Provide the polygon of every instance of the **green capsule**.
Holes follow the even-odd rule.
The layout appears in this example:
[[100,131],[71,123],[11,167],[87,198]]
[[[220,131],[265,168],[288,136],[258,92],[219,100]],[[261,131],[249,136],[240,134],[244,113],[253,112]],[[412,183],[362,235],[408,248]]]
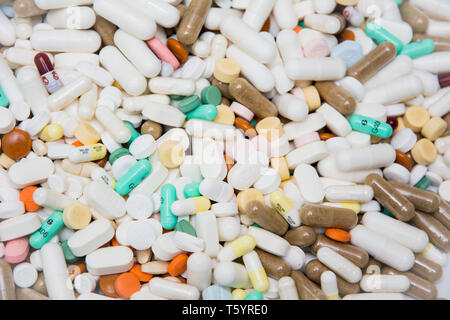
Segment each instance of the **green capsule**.
[[63,213],[60,211],[56,211],[50,215],[42,224],[39,230],[38,230],[31,235],[29,239],[30,246],[36,249],[39,249],[45,244],[54,236],[55,236],[64,225],[63,218],[62,219]]
[[199,191],[199,187],[200,183],[190,183],[192,184],[186,184],[183,190],[185,197],[188,198],[198,197],[202,195],[201,194]]
[[303,28],[306,28],[306,26],[303,20],[301,21],[299,21],[297,25]]
[[255,290],[254,290],[250,292],[249,292],[245,298],[242,300],[263,300],[263,295],[259,292]]
[[10,104],[9,103],[8,99],[1,86],[0,87],[0,106],[2,107],[6,107]]
[[399,7],[403,2],[403,0],[395,0],[396,3]]
[[260,228],[262,227],[256,223],[255,222],[252,226]]
[[129,141],[126,143],[128,146],[137,138],[141,135],[133,126],[129,121],[123,121],[126,126],[127,126],[131,133],[131,137]]
[[430,183],[430,180],[425,176],[415,185],[413,186],[419,189],[425,190],[429,187]]
[[175,230],[179,232],[183,232],[191,235],[195,237],[197,236],[195,229],[193,227],[189,221],[185,220],[181,220],[179,221],[178,221],[175,227]]
[[124,148],[119,148],[112,152],[109,157],[108,160],[111,165],[118,159],[123,156],[130,155],[132,155],[131,154],[128,149]]
[[396,37],[390,33],[384,28],[373,22],[366,24],[366,30],[365,28],[366,33],[369,37],[373,39],[379,44],[383,42],[389,41],[393,43],[395,46],[397,50],[397,55],[403,48],[403,43]]
[[161,189],[161,199],[160,216],[161,224],[165,230],[169,230],[173,229],[177,223],[178,217],[173,214],[171,210],[171,206],[174,201],[176,201],[176,188],[171,184],[165,184]]
[[380,137],[383,138],[387,138],[391,136],[393,131],[392,127],[388,124],[384,122],[381,122],[372,118],[371,118],[356,114],[354,114],[350,117],[349,121],[352,129],[359,132]]
[[384,209],[380,212],[386,215],[395,219],[395,216],[391,213],[385,208],[382,208]]
[[68,240],[66,240],[60,244],[63,250],[64,256],[67,262],[70,263],[71,263],[77,260],[79,258],[73,254],[69,246],[68,245]]
[[117,193],[121,195],[125,195],[132,191],[136,186],[140,184],[143,179],[147,177],[150,173],[152,168],[150,161],[146,159],[138,160],[137,163],[130,168],[124,175],[117,180],[114,188]]
[[403,47],[402,52],[401,50],[400,54],[406,55],[412,58],[413,59],[423,56],[427,55],[433,52],[435,48],[434,41],[430,39],[424,39],[424,40],[416,42],[412,42]]
[[255,128],[258,122],[256,119],[257,118],[253,118],[250,122],[250,124],[253,125],[251,126]]
[[218,112],[217,107],[211,104],[206,104],[198,107],[192,111],[186,114],[186,118],[189,120],[190,119],[199,119],[212,121],[213,120],[217,117]]
[[219,105],[221,103],[222,99],[222,95],[218,87],[214,86],[209,86],[202,89],[201,93],[201,97],[203,104],[211,104],[215,106]]
[[194,95],[186,97],[179,102],[178,107],[178,108],[181,112],[186,113],[193,111],[196,108],[201,105],[201,101],[199,97],[197,95]]

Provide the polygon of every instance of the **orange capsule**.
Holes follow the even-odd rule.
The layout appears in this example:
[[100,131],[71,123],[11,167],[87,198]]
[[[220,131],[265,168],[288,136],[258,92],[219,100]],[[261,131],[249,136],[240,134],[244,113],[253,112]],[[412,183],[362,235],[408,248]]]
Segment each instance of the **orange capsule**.
[[253,127],[249,122],[239,117],[238,116],[235,120],[235,125],[242,129],[247,136],[251,138],[255,137],[257,134],[256,130]]
[[348,40],[354,41],[355,39],[355,35],[352,30],[346,29],[340,35],[340,37],[341,41],[345,41]]
[[268,17],[261,29],[261,32],[269,32],[270,26],[271,25],[270,21],[270,17]]
[[320,140],[325,141],[327,140],[335,137],[335,135],[328,133],[321,133],[319,134]]
[[327,237],[336,241],[342,242],[346,242],[350,241],[350,233],[344,230],[336,228],[328,228],[325,233],[325,234]]
[[84,144],[77,140],[78,141],[74,141],[72,144],[73,146],[78,147],[84,146]]
[[293,30],[298,34],[303,28],[302,27],[297,25]]
[[396,158],[395,162],[403,166],[409,170],[410,172],[412,168],[412,161],[408,156],[408,155],[398,150],[396,150]]
[[179,61],[181,63],[185,63],[188,59],[188,54],[186,50],[182,44],[177,40],[173,38],[171,38],[167,40],[167,46],[170,51],[174,54]]

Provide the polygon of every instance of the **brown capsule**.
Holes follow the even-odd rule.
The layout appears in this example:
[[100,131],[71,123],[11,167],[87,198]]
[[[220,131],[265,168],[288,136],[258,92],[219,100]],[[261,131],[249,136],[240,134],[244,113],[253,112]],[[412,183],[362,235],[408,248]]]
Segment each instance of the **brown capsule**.
[[412,41],[417,42],[417,41],[421,41],[425,39],[429,39],[433,40],[435,47],[434,52],[439,51],[450,51],[450,39],[448,38],[441,37],[437,36],[430,36],[426,34],[422,33],[415,33]]
[[148,134],[152,135],[155,140],[159,138],[161,136],[162,132],[162,128],[161,124],[155,122],[151,120],[148,120],[144,122],[141,127],[141,134]]
[[365,180],[365,184],[371,186],[374,192],[374,198],[384,207],[390,212],[399,220],[404,222],[412,219],[415,214],[415,209],[413,204],[404,196],[398,191],[389,183],[378,174],[369,174]]
[[433,217],[439,221],[448,229],[450,229],[450,207],[446,201],[444,199],[440,198],[440,204],[438,210],[432,214]]
[[341,243],[328,238],[322,235],[319,235],[316,241],[311,248],[311,252],[317,255],[317,251],[322,247],[327,247],[335,251],[352,262],[359,267],[362,268],[366,266],[369,260],[369,256],[367,252],[363,249],[350,244]]
[[185,14],[187,10],[187,7],[184,5],[181,4],[177,6],[176,7],[179,12],[180,16],[180,20],[182,19]]
[[434,284],[416,275],[411,272],[400,272],[393,268],[389,267],[384,267],[382,270],[382,274],[395,275],[402,275],[407,276],[410,281],[410,288],[404,293],[416,299],[431,300],[435,299],[437,296],[437,289]]
[[212,85],[218,87],[223,97],[234,100],[229,90],[229,84],[225,83],[220,81],[215,78],[213,78],[212,83]]
[[289,276],[291,272],[291,268],[288,263],[281,258],[272,254],[266,252],[266,251],[259,249],[254,249],[258,255],[264,268],[267,275],[277,280],[285,276]]
[[391,42],[387,41],[380,44],[354,65],[347,70],[347,76],[353,77],[363,83],[367,82],[371,78],[396,57],[396,46]]
[[423,278],[428,281],[435,282],[441,278],[443,271],[441,266],[433,261],[430,260],[421,254],[415,254],[415,262],[411,270],[415,274]]
[[339,30],[335,33],[333,34],[340,34],[345,28],[347,24],[347,22],[345,18],[342,14],[338,13],[334,13],[330,15],[333,16],[339,20],[340,26]]
[[109,297],[114,298],[118,298],[119,296],[116,292],[114,287],[115,281],[119,276],[121,274],[111,274],[109,275],[105,275],[100,277],[99,282],[99,287],[103,294]]
[[38,276],[37,280],[33,286],[32,287],[34,290],[46,296],[48,295],[45,283],[45,279],[43,274],[41,271]]
[[180,21],[176,35],[179,41],[185,45],[191,45],[197,40],[203,26],[206,20],[207,14],[212,4],[212,0],[192,0],[189,6]]
[[16,300],[15,286],[12,269],[10,265],[5,260],[1,259],[0,260],[0,300]]
[[300,300],[327,300],[326,296],[322,290],[313,282],[306,277],[301,271],[296,270],[291,272],[291,276],[295,282],[295,283]]
[[168,49],[174,54],[180,63],[185,63],[188,59],[188,53],[182,44],[177,40],[173,38],[169,38],[171,39],[168,39],[166,44],[167,44]]
[[[305,268],[305,273],[308,278],[317,284],[321,283],[320,277],[323,272],[328,271],[332,271],[318,260],[314,259],[307,264]],[[338,290],[340,295],[344,296],[348,294],[352,294],[359,293],[361,289],[360,288],[359,283],[353,283],[355,284],[350,283],[343,279],[338,275],[336,275]]]
[[37,7],[34,0],[16,0],[14,3],[13,7],[16,17],[24,18],[28,17],[32,17],[44,14],[48,11],[47,10],[39,9],[41,8]]
[[313,244],[316,240],[316,234],[313,228],[304,225],[290,230],[284,235],[284,239],[288,241],[291,245],[293,245],[297,246],[301,248],[307,247]]
[[265,97],[252,85],[244,78],[237,78],[230,83],[229,88],[230,93],[234,99],[245,106],[253,112],[258,118],[263,119],[267,117],[276,117],[278,113],[277,107]]
[[429,20],[427,16],[420,10],[406,1],[403,1],[399,8],[402,16],[403,20],[409,24],[415,32],[426,32],[429,24]]
[[334,228],[351,229],[356,226],[358,221],[357,214],[351,209],[331,207],[322,205],[314,205],[310,204],[302,207],[300,211],[301,220],[303,224],[313,227]]
[[97,15],[96,20],[94,27],[95,31],[99,34],[102,40],[104,46],[108,46],[109,45],[114,46],[114,34],[117,29],[116,25],[115,25],[102,17]]
[[266,230],[274,233],[281,236],[285,234],[289,226],[285,219],[274,209],[269,207],[259,200],[252,200],[248,202],[245,208],[245,214],[249,217],[259,225]]
[[[381,271],[382,263],[372,257],[370,257],[368,262],[367,264],[362,270],[363,275],[366,274],[368,274],[368,269],[373,268],[375,266],[379,268]],[[372,273],[370,272],[369,272],[370,274]]]
[[420,189],[410,185],[403,183],[395,181],[388,182],[398,191],[404,196],[414,205],[415,209],[421,211],[429,213],[435,212],[439,207],[440,200],[438,195],[432,192]]
[[333,107],[343,115],[348,115],[354,112],[357,106],[357,102],[353,96],[347,91],[341,87],[337,85],[332,81],[324,81],[320,82],[316,82],[315,86],[319,93],[322,99]]
[[51,300],[46,296],[33,289],[29,288],[16,288],[16,296],[17,300]]
[[412,221],[416,226],[426,232],[431,242],[437,247],[447,253],[450,249],[450,231],[441,223],[430,215],[417,211]]

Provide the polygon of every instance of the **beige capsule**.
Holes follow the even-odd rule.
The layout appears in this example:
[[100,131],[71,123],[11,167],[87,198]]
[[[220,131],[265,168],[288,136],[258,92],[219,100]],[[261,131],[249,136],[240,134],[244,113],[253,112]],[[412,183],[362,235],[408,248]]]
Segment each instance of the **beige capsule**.
[[183,15],[179,24],[177,33],[176,34],[178,39],[182,44],[187,45],[191,45],[197,40],[203,26],[206,20],[207,14],[212,4],[212,0],[192,0],[189,6],[186,11]]
[[416,275],[411,272],[400,272],[390,267],[384,267],[382,270],[382,274],[395,275],[404,275],[408,277],[410,281],[410,288],[404,293],[406,294],[413,297],[413,298],[427,300],[432,300],[436,298],[438,293],[437,289],[434,284]]
[[410,185],[403,183],[395,181],[388,182],[398,191],[404,196],[414,205],[416,210],[418,210],[429,213],[435,212],[439,208],[440,200],[438,195],[432,192],[420,189]]
[[421,254],[415,254],[415,262],[411,270],[415,274],[431,282],[435,282],[441,278],[443,271],[441,266],[433,261],[430,260]]
[[431,242],[437,247],[447,253],[450,249],[450,231],[441,223],[430,215],[417,211],[412,221],[416,226],[426,232]]
[[16,300],[15,286],[12,269],[10,265],[5,260],[1,259],[0,260],[0,300]]
[[291,272],[291,268],[287,262],[282,259],[282,258],[266,252],[260,249],[254,249],[258,255],[265,270],[267,275],[277,280],[285,276],[289,276]]
[[406,1],[404,1],[399,7],[403,20],[409,24],[412,27],[413,31],[419,33],[427,31],[429,23],[428,17],[420,10]]
[[314,205],[310,204],[302,207],[300,211],[301,219],[302,223],[309,226],[314,227],[332,228],[351,229],[356,226],[358,220],[357,215],[354,211],[350,209],[342,208],[330,207],[322,205]]
[[114,46],[114,35],[117,29],[116,25],[115,25],[102,17],[98,15],[97,15],[95,24],[94,25],[94,29],[100,36],[102,40],[103,46],[110,46],[108,45]]
[[323,291],[313,282],[306,277],[301,271],[296,270],[291,272],[291,276],[294,280],[300,300],[327,300],[327,298]]
[[440,204],[438,210],[433,213],[432,216],[439,221],[448,229],[450,229],[450,207],[446,201],[441,198],[440,199]]
[[321,82],[316,82],[315,86],[320,95],[322,99],[333,107],[343,115],[348,115],[354,112],[357,106],[357,102],[355,98],[347,91],[341,87],[337,85],[332,81],[325,81]]
[[290,230],[284,235],[284,239],[285,239],[292,245],[298,246],[298,247],[302,248],[307,247],[313,244],[316,240],[316,234],[313,228],[312,228],[308,226],[301,226]]
[[289,226],[285,219],[274,209],[269,207],[259,200],[252,200],[248,202],[245,208],[245,214],[249,217],[256,223],[266,230],[274,233],[281,236],[285,234]]
[[46,296],[33,289],[29,288],[16,288],[16,296],[17,300],[51,300]]

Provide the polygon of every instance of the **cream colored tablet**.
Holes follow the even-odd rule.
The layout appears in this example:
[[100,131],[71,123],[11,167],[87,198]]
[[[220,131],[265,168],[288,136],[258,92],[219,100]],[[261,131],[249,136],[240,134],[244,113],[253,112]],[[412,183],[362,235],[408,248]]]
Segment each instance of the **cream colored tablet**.
[[92,252],[112,239],[114,235],[114,230],[110,221],[106,219],[100,219],[93,222],[83,229],[76,232],[70,237],[68,241],[68,245],[74,255],[80,257],[84,256]]

